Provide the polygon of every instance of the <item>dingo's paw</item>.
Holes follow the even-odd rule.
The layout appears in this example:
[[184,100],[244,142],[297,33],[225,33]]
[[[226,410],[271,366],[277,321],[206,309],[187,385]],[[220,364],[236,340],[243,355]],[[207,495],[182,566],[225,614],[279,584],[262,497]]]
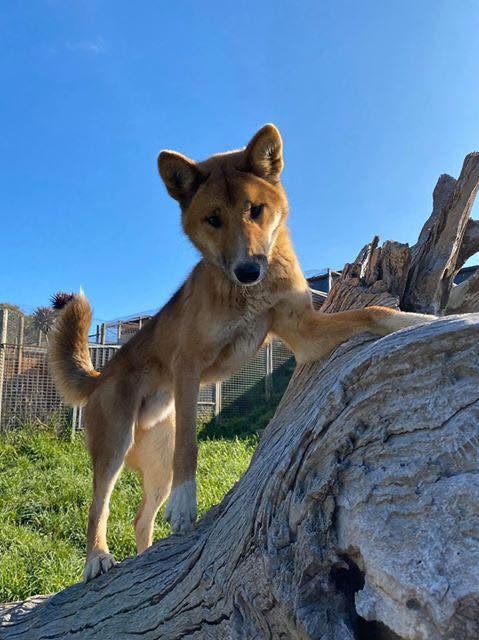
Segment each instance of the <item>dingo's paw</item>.
[[100,553],[87,560],[83,574],[84,583],[100,575],[108,572],[111,568],[117,564],[113,555],[109,553]]
[[173,488],[168,501],[165,512],[165,518],[170,524],[174,533],[185,533],[192,528],[197,516],[196,489],[196,482],[193,480],[189,480]]

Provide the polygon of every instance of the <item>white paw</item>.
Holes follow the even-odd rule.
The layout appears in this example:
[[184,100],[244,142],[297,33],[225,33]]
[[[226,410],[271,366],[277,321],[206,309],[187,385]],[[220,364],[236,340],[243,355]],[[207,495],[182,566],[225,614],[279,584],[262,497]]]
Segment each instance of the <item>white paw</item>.
[[414,325],[419,325],[429,323],[434,321],[438,319],[438,316],[418,313],[414,313],[408,312],[407,315],[407,319],[411,324],[407,326]]
[[421,325],[432,322],[438,319],[436,316],[416,313],[405,312],[401,312],[390,316],[386,319],[385,326],[388,332],[393,332],[414,326]]
[[83,574],[84,583],[100,575],[108,572],[111,568],[117,564],[112,554],[108,553],[100,553],[87,560]]
[[191,529],[196,519],[197,514],[196,491],[196,484],[195,480],[189,480],[173,488],[168,501],[165,512],[165,518],[170,524],[174,533],[184,533]]

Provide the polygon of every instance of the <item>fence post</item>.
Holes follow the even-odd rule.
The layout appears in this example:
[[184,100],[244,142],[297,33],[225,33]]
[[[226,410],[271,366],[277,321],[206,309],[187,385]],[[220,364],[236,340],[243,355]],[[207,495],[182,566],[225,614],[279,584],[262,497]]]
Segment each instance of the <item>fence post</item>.
[[4,307],[0,310],[0,431],[2,431],[2,419],[3,397],[3,389],[5,366],[7,334],[8,322],[8,309]]
[[73,437],[75,434],[76,429],[77,413],[78,410],[76,406],[73,406],[72,410],[71,429],[71,436]]
[[265,386],[265,390],[266,400],[270,400],[273,388],[273,382],[272,378],[273,370],[273,344],[271,340],[266,346],[265,353],[266,351],[266,367]]
[[81,428],[82,424],[83,416],[83,406],[74,406],[72,413],[72,425],[71,434],[73,438]]
[[216,382],[215,385],[215,417],[216,417],[220,414],[222,407],[222,382]]
[[18,342],[17,366],[17,375],[20,375],[22,371],[23,352],[24,332],[24,318],[23,313],[20,317],[19,325]]

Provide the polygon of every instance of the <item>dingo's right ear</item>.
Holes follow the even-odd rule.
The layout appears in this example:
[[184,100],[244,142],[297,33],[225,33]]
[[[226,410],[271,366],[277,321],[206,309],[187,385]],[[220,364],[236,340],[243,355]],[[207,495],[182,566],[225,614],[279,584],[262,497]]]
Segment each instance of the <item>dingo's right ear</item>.
[[158,167],[160,175],[170,195],[179,202],[182,208],[186,208],[189,204],[199,186],[207,178],[198,169],[194,161],[179,153],[165,150],[160,153],[158,159]]

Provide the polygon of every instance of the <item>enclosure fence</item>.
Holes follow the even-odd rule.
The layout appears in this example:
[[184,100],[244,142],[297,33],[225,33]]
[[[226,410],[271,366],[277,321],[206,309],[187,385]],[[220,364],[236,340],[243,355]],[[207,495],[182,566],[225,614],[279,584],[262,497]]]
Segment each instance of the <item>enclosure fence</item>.
[[[48,369],[47,356],[47,337],[34,332],[26,333],[24,319],[19,311],[0,307],[0,432],[29,423],[58,421],[79,430],[83,425],[83,412],[81,408],[70,408],[64,405],[56,389]],[[274,340],[260,350],[250,362],[226,381],[201,387],[198,403],[198,414],[200,419],[208,419],[217,416],[239,416],[244,415],[271,398],[273,392],[283,388],[292,370],[292,354],[280,341]],[[93,367],[100,371],[127,339],[136,333],[147,319],[142,322],[124,323],[120,330],[116,327],[117,343],[90,343],[90,351]]]

